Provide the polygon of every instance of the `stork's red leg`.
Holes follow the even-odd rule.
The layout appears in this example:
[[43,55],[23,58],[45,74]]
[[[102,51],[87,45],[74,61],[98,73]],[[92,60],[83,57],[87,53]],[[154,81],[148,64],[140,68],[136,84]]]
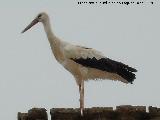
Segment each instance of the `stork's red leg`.
[[83,116],[84,104],[84,80],[81,80],[81,85],[79,86],[80,90],[79,88],[80,92],[80,111],[82,116]]

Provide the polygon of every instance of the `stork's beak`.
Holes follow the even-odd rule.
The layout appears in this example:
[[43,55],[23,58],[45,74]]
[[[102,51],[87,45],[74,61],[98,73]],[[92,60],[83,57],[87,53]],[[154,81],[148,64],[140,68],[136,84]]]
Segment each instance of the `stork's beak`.
[[26,31],[39,22],[38,18],[35,18],[25,29],[24,29],[21,33],[27,32]]

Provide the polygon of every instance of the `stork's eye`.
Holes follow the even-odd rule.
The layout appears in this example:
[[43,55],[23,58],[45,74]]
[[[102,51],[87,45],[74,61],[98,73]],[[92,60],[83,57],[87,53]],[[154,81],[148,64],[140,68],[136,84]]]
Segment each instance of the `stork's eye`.
[[39,13],[38,18],[41,18],[42,15],[40,14]]

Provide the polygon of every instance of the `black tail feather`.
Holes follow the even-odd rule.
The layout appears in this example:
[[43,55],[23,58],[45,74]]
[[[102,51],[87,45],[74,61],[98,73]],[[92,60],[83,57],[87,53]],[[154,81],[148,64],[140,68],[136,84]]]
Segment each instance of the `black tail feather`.
[[136,72],[138,71],[134,68],[130,67],[129,66],[124,64],[120,62],[116,62],[117,64],[117,70],[116,70],[118,75],[119,75],[125,79],[130,83],[133,83],[134,79],[136,79],[136,75],[132,72]]

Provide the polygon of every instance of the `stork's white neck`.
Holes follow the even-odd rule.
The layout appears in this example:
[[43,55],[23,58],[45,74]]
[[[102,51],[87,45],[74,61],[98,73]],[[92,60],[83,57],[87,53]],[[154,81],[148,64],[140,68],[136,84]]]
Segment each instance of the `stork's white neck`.
[[60,39],[56,37],[52,31],[50,23],[49,18],[44,22],[43,21],[43,25],[48,38],[52,51],[55,57],[59,62],[63,61],[64,57],[63,59],[62,51],[60,49],[60,43],[61,45]]
[[43,22],[44,29],[48,38],[49,42],[55,42],[53,41],[57,38],[56,37],[52,31],[50,21],[48,18],[47,20]]

